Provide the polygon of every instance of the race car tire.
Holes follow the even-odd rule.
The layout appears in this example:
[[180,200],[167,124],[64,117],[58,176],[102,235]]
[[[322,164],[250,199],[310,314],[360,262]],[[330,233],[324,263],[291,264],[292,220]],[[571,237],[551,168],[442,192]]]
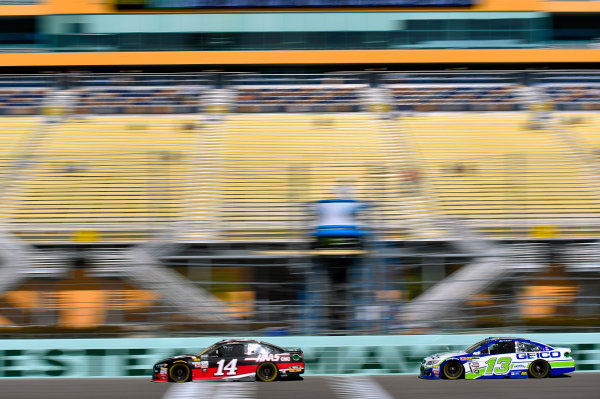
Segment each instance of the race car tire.
[[459,362],[455,360],[452,360],[445,363],[442,369],[443,377],[447,379],[454,380],[458,379],[462,377],[464,373],[464,369],[463,365]]
[[169,367],[168,373],[170,381],[177,383],[181,383],[190,381],[191,375],[191,370],[187,363],[183,362],[176,362]]
[[277,366],[274,364],[269,362],[267,363],[263,363],[259,365],[256,371],[256,375],[257,379],[263,382],[271,382],[275,380],[278,376],[279,372]]
[[544,360],[538,359],[531,363],[528,370],[529,377],[534,378],[546,378],[550,373],[550,367],[549,363]]

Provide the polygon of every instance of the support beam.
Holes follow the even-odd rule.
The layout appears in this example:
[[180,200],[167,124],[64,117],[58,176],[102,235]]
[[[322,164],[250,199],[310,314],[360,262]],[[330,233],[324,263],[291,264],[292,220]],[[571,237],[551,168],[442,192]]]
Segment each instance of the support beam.
[[194,319],[217,323],[231,321],[226,304],[214,296],[206,290],[199,287],[173,270],[166,268],[157,257],[163,255],[172,248],[172,244],[161,243],[157,241],[150,244],[145,244],[122,251],[100,252],[93,254],[91,264],[97,268],[110,268],[113,273],[139,287],[160,294],[162,301],[168,304],[185,310],[185,313]]

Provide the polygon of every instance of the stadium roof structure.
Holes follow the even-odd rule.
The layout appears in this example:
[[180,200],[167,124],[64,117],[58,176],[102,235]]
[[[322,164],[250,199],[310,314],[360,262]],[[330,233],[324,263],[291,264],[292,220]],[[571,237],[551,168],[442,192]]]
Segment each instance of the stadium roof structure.
[[[274,66],[283,68],[306,65],[357,68],[376,66],[428,65],[438,67],[491,64],[547,65],[558,64],[600,64],[600,51],[591,40],[588,44],[555,43],[552,22],[554,15],[595,13],[600,12],[600,2],[586,1],[487,0],[473,1],[471,6],[453,7],[434,6],[424,7],[387,7],[373,6],[325,8],[296,7],[290,8],[198,8],[197,3],[174,2],[155,9],[151,2],[138,2],[139,8],[119,9],[119,2],[91,2],[83,0],[50,0],[42,2],[23,0],[0,6],[2,18],[19,18],[27,32],[13,32],[9,27],[7,33],[23,36],[27,44],[11,43],[0,46],[0,65],[6,68],[26,67],[39,68],[154,67],[187,66],[193,68],[228,68]],[[449,37],[418,38],[423,26],[417,26],[419,19],[445,21],[450,18],[458,23],[457,27],[434,27],[430,32],[440,32]],[[256,41],[247,45],[236,43],[239,37],[250,37],[253,32],[258,34]],[[515,20],[536,21],[525,28],[513,24]],[[231,22],[236,29],[218,30],[225,25],[223,18]],[[476,21],[484,19],[482,26],[474,27],[464,21]],[[303,45],[292,46],[298,35],[303,36]],[[161,48],[143,47],[161,42],[165,43]],[[216,20],[213,24],[197,22],[209,18]],[[458,40],[461,32],[470,34],[469,38]],[[276,22],[285,20],[283,32]],[[349,26],[343,27],[343,20],[351,21]],[[489,21],[497,21],[498,27],[491,26]],[[160,41],[151,35],[161,35]]]

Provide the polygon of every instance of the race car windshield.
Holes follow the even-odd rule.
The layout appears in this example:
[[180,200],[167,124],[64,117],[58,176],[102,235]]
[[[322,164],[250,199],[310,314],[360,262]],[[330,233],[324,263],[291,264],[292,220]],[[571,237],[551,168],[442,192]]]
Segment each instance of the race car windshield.
[[466,353],[471,353],[477,349],[478,348],[488,343],[489,341],[489,339],[485,339],[483,340],[478,342],[465,350]]
[[205,354],[210,351],[217,347],[218,345],[216,344],[214,344],[210,346],[203,350],[200,354],[201,355]]

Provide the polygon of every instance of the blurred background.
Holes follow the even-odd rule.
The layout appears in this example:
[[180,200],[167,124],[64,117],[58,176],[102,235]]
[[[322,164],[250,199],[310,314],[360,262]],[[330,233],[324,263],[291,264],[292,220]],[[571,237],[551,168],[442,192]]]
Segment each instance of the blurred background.
[[465,332],[597,332],[600,325],[600,79],[598,50],[600,1],[351,1],[172,1],[0,0],[0,336],[5,338],[195,336],[423,334]]

